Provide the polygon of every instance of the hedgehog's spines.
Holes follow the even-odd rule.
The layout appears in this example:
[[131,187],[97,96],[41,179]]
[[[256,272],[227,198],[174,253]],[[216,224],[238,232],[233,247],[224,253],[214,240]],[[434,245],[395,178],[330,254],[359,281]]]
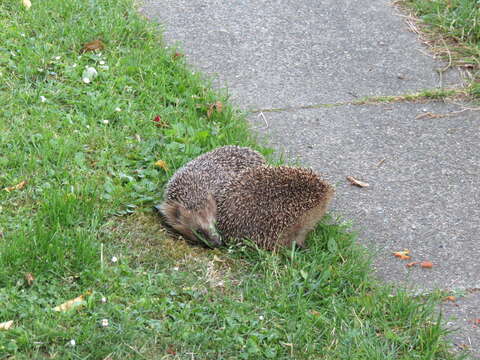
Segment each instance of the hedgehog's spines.
[[294,241],[301,247],[308,233],[323,216],[335,190],[317,174],[308,169],[283,166],[281,167],[261,166],[246,170],[222,192],[218,199],[218,211],[219,229],[225,238],[238,239],[249,238],[265,249],[271,250],[280,246],[288,246]]

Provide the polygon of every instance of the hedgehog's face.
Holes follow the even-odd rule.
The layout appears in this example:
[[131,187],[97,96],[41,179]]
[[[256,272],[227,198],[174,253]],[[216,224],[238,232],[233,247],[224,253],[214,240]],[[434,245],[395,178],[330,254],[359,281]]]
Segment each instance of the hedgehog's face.
[[167,203],[162,206],[162,212],[166,219],[167,223],[189,240],[198,242],[199,241],[210,247],[217,247],[222,245],[222,240],[220,235],[215,226],[217,211],[216,203],[213,197],[209,194],[206,202],[205,207],[195,210],[189,210],[182,205],[176,202],[172,203]]
[[220,235],[216,227],[217,208],[215,200],[211,194],[208,194],[206,203],[205,207],[199,209],[193,212],[194,216],[193,217],[194,220],[192,224],[191,229],[195,235],[197,239],[204,243],[206,245],[210,247],[217,247],[222,245],[222,240]]

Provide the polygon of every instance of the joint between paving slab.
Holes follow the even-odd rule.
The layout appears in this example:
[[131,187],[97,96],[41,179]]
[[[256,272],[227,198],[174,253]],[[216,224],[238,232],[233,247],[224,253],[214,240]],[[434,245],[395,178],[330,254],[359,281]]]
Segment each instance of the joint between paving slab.
[[[296,106],[289,106],[274,108],[268,108],[254,109],[249,111],[251,114],[269,112],[283,112],[292,111],[337,107],[348,105],[379,105],[395,103],[424,103],[455,98],[455,99],[460,98],[461,100],[468,101],[469,99],[466,89],[461,88],[459,89],[429,89],[418,92],[417,93],[385,96],[371,96],[361,97],[355,100],[333,103],[312,104]],[[480,108],[471,108],[468,110],[480,110]]]

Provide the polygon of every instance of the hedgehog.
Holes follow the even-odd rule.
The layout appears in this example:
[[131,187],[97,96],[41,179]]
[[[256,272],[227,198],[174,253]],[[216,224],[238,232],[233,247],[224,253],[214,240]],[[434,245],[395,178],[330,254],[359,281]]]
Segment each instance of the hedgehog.
[[250,148],[229,145],[217,148],[196,158],[189,162],[177,171],[166,185],[164,196],[164,202],[160,205],[155,207],[162,214],[165,221],[169,226],[189,240],[195,242],[200,241],[209,246],[214,247],[222,245],[222,239],[216,228],[217,216],[217,196],[224,189],[243,171],[247,169],[265,165],[266,161],[260,153]]
[[262,248],[268,250],[274,250],[280,247],[291,246],[294,241],[298,246],[303,248],[306,236],[323,216],[334,194],[334,188],[325,181],[316,173],[309,169],[284,166],[276,167],[263,165],[244,170],[240,175],[233,179],[217,196],[217,228],[224,238],[238,242],[244,239],[249,239]]

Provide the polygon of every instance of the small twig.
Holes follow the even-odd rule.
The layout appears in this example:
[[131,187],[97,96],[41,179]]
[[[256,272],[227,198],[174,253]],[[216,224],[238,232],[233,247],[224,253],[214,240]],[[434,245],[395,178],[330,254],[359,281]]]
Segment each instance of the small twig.
[[453,115],[445,114],[436,114],[431,112],[427,112],[416,116],[417,121],[418,119],[429,118],[427,119],[439,118],[451,116]]
[[260,118],[261,116],[264,121],[266,125],[266,128],[270,127],[269,126],[269,125],[265,116],[263,113],[264,112],[260,112],[258,116],[259,116]]
[[128,344],[123,344],[125,345],[132,350],[137,354],[141,356],[144,360],[145,359],[147,358],[143,355],[136,349],[130,345]]
[[449,61],[447,65],[443,68],[437,69],[438,74],[439,72],[440,80],[440,86],[443,87],[443,73],[447,71],[452,65],[452,58],[451,53],[443,37],[440,37],[440,38],[444,45],[446,51],[448,55]]
[[437,118],[450,117],[455,116],[466,111],[479,111],[480,109],[480,108],[465,108],[463,109],[458,111],[454,111],[449,113],[443,114],[437,114],[430,112],[429,112],[416,116],[416,119],[421,119],[426,118],[430,119]]
[[386,158],[385,158],[381,160],[376,164],[376,167],[380,167],[386,160]]
[[445,68],[441,69],[440,70],[441,74],[442,73],[448,70],[452,65],[452,58],[451,53],[443,37],[441,37],[441,40],[443,43],[447,52],[449,58],[449,62]]
[[413,21],[409,19],[406,19],[406,22],[409,27],[410,30],[416,34],[419,35],[420,33],[418,29],[415,25]]
[[449,101],[449,103],[463,107],[463,109],[458,111],[452,112],[453,113],[460,113],[466,111],[480,111],[480,107],[465,107],[465,105],[461,103],[458,103],[453,101]]
[[103,243],[101,243],[100,253],[101,267],[102,272],[103,270],[104,265],[103,256]]

